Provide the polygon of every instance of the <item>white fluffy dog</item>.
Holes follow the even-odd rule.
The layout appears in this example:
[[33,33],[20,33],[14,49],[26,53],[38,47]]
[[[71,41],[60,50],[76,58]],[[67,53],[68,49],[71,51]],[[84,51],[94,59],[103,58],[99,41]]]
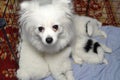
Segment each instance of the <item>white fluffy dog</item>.
[[69,59],[70,53],[71,53],[71,49],[69,46],[73,38],[74,33],[71,18],[72,14],[71,9],[69,6],[70,2],[70,0],[35,0],[31,1],[26,1],[21,4],[20,17],[19,21],[21,26],[21,35],[22,41],[21,45],[18,46],[21,47],[19,63],[19,68],[17,71],[17,75],[18,79],[23,80],[36,80],[41,79],[47,76],[51,73],[56,80],[74,80],[71,67],[71,63]]
[[104,38],[108,37],[107,36],[105,32],[100,29],[100,28],[102,24],[102,23],[95,19],[89,17],[74,15],[74,19],[73,17],[74,20],[73,20],[76,33],[76,37],[74,41],[72,49],[73,49],[72,51],[72,55],[73,59],[76,63],[81,64],[84,62],[93,63],[102,63],[102,62],[106,64],[108,63],[106,59],[104,57],[104,53],[107,52],[111,53],[111,49],[110,49],[106,46],[97,42],[93,39],[91,38],[94,37],[99,37],[97,36]]

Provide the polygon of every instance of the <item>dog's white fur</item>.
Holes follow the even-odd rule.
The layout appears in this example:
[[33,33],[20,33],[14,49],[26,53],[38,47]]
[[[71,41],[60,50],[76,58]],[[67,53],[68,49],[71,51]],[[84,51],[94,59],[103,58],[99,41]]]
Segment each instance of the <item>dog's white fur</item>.
[[[19,68],[17,71],[17,75],[18,79],[23,80],[36,80],[41,79],[47,76],[51,73],[56,80],[74,80],[71,69],[71,63],[69,59],[69,56],[71,52],[71,48],[68,47],[68,46],[73,38],[73,32],[74,34],[71,18],[72,14],[71,9],[69,6],[70,0],[53,0],[53,2],[46,2],[47,0],[41,2],[40,0],[35,0],[31,1],[26,1],[21,4],[20,17],[19,21],[21,26],[21,35],[22,41],[21,45],[18,46],[21,47],[19,63]],[[51,37],[53,40],[51,44],[46,43],[46,39],[47,37]],[[52,25],[58,25],[58,29],[57,31],[53,29]],[[44,29],[44,30],[40,32],[38,28],[42,26]],[[44,4],[44,5],[42,4],[43,2]]]
[[[94,52],[93,49],[94,48],[90,49],[87,53],[84,48],[85,47],[87,42],[90,38],[88,37],[82,37],[78,39],[77,38],[73,48],[73,54],[72,55],[75,62],[75,63],[80,64],[85,63],[83,62],[98,64],[99,63],[103,63],[108,64],[108,61],[106,60],[104,56],[105,54],[105,52],[111,53],[111,49],[104,45],[105,44],[101,44],[98,42],[100,44],[100,45],[97,49],[97,53]],[[92,48],[95,42],[96,44],[97,41],[93,39],[90,39],[94,42],[93,43]]]
[[[75,37],[74,42],[72,47],[73,51],[72,49],[72,55],[73,59],[76,63],[81,64],[84,62],[91,63],[102,63],[102,62],[107,64],[107,60],[104,57],[104,53],[107,52],[111,53],[111,49],[106,46],[102,44],[99,44],[102,46],[100,47],[97,49],[98,53],[99,54],[94,53],[93,50],[89,51],[90,52],[85,52],[84,47],[87,44],[84,44],[88,41],[87,40],[93,37],[98,37],[98,36],[102,38],[106,38],[107,36],[107,34],[99,28],[102,26],[102,23],[95,19],[88,17],[84,16],[74,15],[74,16],[73,20],[76,33],[75,32],[76,36],[76,39]],[[97,42],[93,39],[92,39],[94,43]]]
[[50,70],[51,71],[53,76],[55,79],[56,80],[74,80],[72,69],[72,68],[71,64],[72,66],[70,59],[69,58],[71,51],[71,47],[66,47],[64,50],[58,53],[54,54],[46,54],[45,58],[48,64],[49,64]]

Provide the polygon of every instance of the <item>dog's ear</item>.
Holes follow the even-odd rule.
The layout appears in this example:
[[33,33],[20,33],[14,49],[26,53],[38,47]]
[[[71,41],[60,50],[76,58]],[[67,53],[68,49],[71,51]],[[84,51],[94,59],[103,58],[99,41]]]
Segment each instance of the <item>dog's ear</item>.
[[26,10],[29,6],[29,2],[27,1],[25,1],[21,3],[20,6],[21,11],[22,10]]
[[52,3],[60,8],[61,8],[61,10],[65,11],[68,16],[68,17],[72,15],[73,11],[73,7],[72,0],[53,0]]

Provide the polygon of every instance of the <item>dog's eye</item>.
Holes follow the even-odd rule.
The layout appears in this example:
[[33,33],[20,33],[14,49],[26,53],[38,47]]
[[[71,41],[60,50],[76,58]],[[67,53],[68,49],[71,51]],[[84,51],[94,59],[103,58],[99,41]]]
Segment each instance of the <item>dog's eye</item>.
[[44,27],[40,26],[39,28],[38,26],[38,30],[41,32],[45,31],[44,30]]
[[52,27],[54,31],[57,31],[58,29],[58,25],[53,25]]

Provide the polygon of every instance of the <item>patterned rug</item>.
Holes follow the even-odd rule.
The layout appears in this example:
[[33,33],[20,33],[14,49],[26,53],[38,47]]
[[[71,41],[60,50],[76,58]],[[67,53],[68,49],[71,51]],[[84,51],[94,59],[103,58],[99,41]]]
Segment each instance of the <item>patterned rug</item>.
[[[115,0],[113,1],[115,2],[110,2],[114,0],[90,0],[89,5],[88,6],[87,0],[74,0],[74,8],[77,14],[91,16],[89,17],[93,17],[103,22],[104,25],[111,25],[120,26],[120,9],[119,4],[120,6],[120,0]],[[2,30],[0,28],[0,80],[17,80],[16,76],[15,78],[16,71],[18,67],[18,65],[17,65],[13,56],[14,55],[12,55],[7,43],[3,34]],[[9,36],[9,40],[12,46],[12,48],[15,54],[17,54],[16,47],[16,46],[18,43],[18,28],[17,21],[18,17],[16,13],[17,13],[18,10],[17,5],[18,7],[18,3],[17,1],[19,0],[8,0],[10,1],[7,7],[4,18],[5,18],[7,22],[7,27],[6,25],[5,29],[7,33],[8,38]],[[7,0],[0,0],[0,18],[2,18],[5,8],[5,7],[7,4]],[[15,1],[17,2],[14,2]]]
[[103,22],[103,25],[109,25],[120,26],[120,5],[119,7],[120,3],[120,0],[74,0],[74,8],[76,13],[80,15],[86,15],[97,19],[102,22]]
[[[6,8],[6,11],[4,17],[7,23],[6,27],[5,28],[6,32],[12,47],[14,54],[17,54],[16,47],[16,46],[18,43],[18,29],[17,22],[16,22],[18,18],[17,14],[16,13],[17,10],[16,5],[17,5],[16,2],[13,2],[17,0],[9,0],[8,4],[7,3],[8,0],[0,0],[0,18],[3,18],[3,14]],[[16,63],[14,58],[12,54],[11,53],[10,48],[8,46],[7,42],[3,33],[2,29],[0,29],[0,80],[17,80],[16,76],[14,75],[16,75],[16,71],[18,67],[17,63]],[[7,4],[8,6],[6,7]]]

